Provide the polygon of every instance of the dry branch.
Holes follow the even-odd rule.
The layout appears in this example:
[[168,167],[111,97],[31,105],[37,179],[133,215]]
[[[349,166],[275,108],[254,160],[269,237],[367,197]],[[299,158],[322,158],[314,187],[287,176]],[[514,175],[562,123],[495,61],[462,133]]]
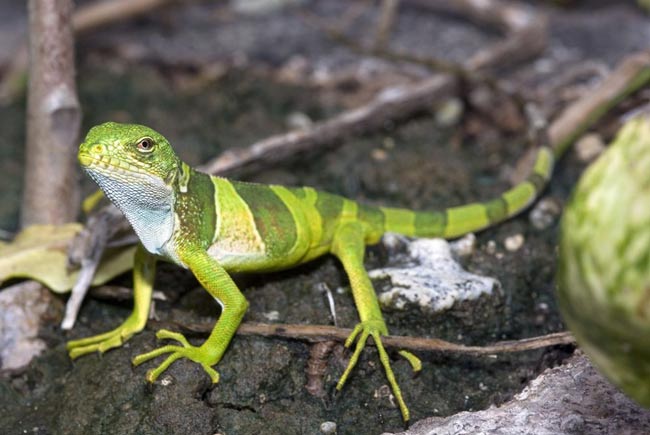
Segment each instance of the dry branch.
[[[560,332],[543,336],[511,341],[500,342],[486,346],[467,346],[433,338],[412,337],[404,336],[387,336],[382,338],[382,343],[386,346],[391,348],[422,351],[433,351],[479,355],[488,355],[498,353],[505,353],[518,352],[565,344],[572,344],[576,342],[569,332]],[[345,341],[353,330],[331,326],[309,325],[286,325],[243,323],[238,330],[236,334],[245,335],[255,335],[292,338],[318,342],[332,340]],[[213,325],[206,325],[206,334],[210,332]]]
[[22,227],[34,224],[62,224],[76,220],[79,207],[79,187],[76,176],[76,150],[81,118],[81,112],[75,87],[74,47],[71,20],[73,4],[71,0],[29,0],[29,43],[30,75],[28,91],[25,179],[21,218]]
[[[387,347],[416,351],[431,351],[477,355],[489,355],[493,354],[518,352],[558,345],[574,344],[575,340],[569,332],[559,332],[542,336],[518,340],[498,342],[494,344],[485,346],[468,346],[433,338],[429,338],[402,336],[388,336],[382,337],[382,343]],[[294,339],[317,343],[331,341],[344,342],[353,330],[334,326],[316,325],[245,323],[241,324],[237,331],[237,335],[253,335],[269,337],[278,337]],[[180,328],[182,332],[204,335],[208,335],[213,328],[213,324],[168,324],[163,322],[150,321],[150,325],[156,328],[161,327],[172,327]]]

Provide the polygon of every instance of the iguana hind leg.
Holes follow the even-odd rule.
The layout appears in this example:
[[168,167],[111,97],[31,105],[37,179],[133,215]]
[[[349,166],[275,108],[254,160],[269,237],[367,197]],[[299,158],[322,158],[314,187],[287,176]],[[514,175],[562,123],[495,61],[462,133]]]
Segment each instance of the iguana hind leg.
[[[350,347],[357,340],[356,347],[347,367],[337,385],[337,390],[341,390],[352,370],[355,366],[364,347],[368,337],[372,337],[379,353],[379,357],[396,400],[405,422],[409,421],[409,411],[402,396],[401,390],[396,380],[390,364],[390,360],[381,340],[382,336],[388,335],[388,331],[382,315],[374,289],[363,264],[365,245],[363,226],[358,222],[343,223],[336,231],[332,244],[332,253],[339,258],[348,276],[361,322],[354,329],[346,341],[345,346]],[[401,351],[414,368],[419,367],[419,360],[413,355],[405,351]]]

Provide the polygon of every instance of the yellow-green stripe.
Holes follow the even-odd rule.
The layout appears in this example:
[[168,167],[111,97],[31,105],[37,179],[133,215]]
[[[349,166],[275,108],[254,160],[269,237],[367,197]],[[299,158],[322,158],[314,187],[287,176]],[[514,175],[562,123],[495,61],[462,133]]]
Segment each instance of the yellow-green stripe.
[[385,225],[386,231],[395,232],[406,235],[411,236],[415,235],[415,222],[416,212],[406,209],[381,207],[380,210],[385,214]]

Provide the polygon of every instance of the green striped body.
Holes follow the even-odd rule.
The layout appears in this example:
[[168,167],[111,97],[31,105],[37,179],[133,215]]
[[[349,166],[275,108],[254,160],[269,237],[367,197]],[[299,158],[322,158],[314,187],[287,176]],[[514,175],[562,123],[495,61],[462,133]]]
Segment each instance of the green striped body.
[[[549,150],[542,149],[535,168],[528,179],[492,201],[472,204],[431,212],[418,212],[405,209],[367,206],[337,195],[318,191],[309,187],[293,188],[232,181],[191,171],[187,190],[176,189],[177,201],[196,195],[195,189],[214,199],[205,201],[203,218],[197,220],[194,212],[187,216],[185,207],[179,210],[176,234],[186,236],[183,226],[191,227],[190,232],[200,229],[200,233],[193,236],[203,240],[205,249],[229,271],[265,271],[287,268],[316,258],[329,252],[337,227],[353,221],[362,223],[365,244],[376,244],[385,232],[394,232],[409,236],[451,238],[484,228],[511,217],[530,204],[549,177],[552,166],[552,156]],[[201,228],[189,223],[202,222]]]
[[[145,327],[150,307],[156,260],[148,252],[168,259],[191,270],[201,284],[223,308],[219,319],[207,340],[200,346],[193,346],[178,332],[158,330],[157,338],[175,340],[179,345],[166,345],[136,357],[132,363],[138,365],[162,355],[168,355],[158,367],[148,372],[147,379],[152,382],[177,359],[186,358],[199,363],[215,383],[220,377],[213,367],[221,359],[245,313],[248,303],[231,278],[228,272],[267,271],[285,269],[330,253],[339,259],[348,277],[360,320],[346,342],[346,347],[356,343],[354,352],[336,387],[341,390],[356,363],[368,337],[372,337],[397,404],[405,421],[409,421],[409,413],[380,338],[388,333],[374,290],[363,264],[365,245],[377,243],[385,232],[394,232],[409,236],[451,238],[487,227],[515,215],[531,203],[549,178],[553,165],[552,152],[546,148],[540,148],[535,165],[528,179],[491,201],[430,212],[417,212],[405,209],[364,205],[343,197],[305,187],[297,188],[232,181],[197,172],[178,159],[167,140],[157,132],[144,126],[108,123],[92,128],[78,152],[79,162],[115,205],[123,211],[141,241],[134,263],[134,311],[124,323],[112,331],[67,343],[71,358],[117,347]],[[400,351],[417,372],[421,366],[419,359],[409,352]]]

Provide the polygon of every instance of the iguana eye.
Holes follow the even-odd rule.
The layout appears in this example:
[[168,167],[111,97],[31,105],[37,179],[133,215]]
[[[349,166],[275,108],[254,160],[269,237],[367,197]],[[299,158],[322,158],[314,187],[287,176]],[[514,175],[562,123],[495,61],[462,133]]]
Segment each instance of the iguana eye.
[[154,143],[152,139],[150,138],[143,138],[139,140],[137,144],[137,148],[140,152],[147,153],[152,151],[154,147]]

